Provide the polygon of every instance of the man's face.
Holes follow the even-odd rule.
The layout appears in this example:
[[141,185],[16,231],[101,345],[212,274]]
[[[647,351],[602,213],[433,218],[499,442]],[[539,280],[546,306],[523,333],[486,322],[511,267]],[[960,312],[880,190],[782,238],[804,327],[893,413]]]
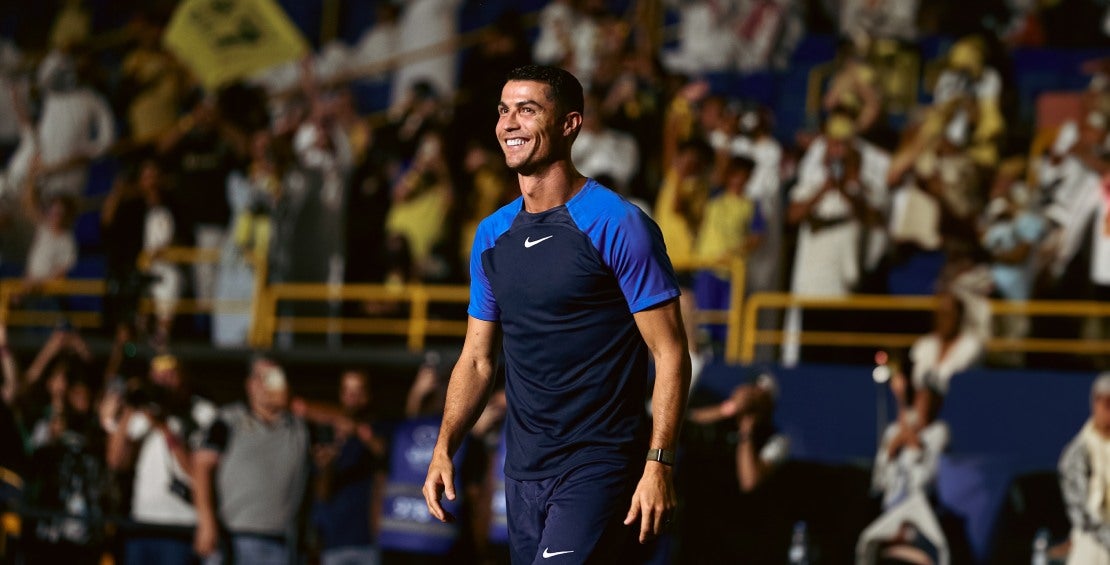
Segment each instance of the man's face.
[[1110,438],[1110,394],[1100,394],[1095,396],[1092,402],[1092,418],[1095,429],[1101,435],[1106,438]]
[[340,402],[343,408],[350,412],[356,412],[365,408],[369,402],[369,394],[364,376],[357,373],[345,373],[341,380],[340,393]]
[[526,175],[569,154],[569,134],[573,132],[566,116],[560,115],[555,100],[550,97],[548,88],[545,84],[533,81],[509,81],[504,87],[498,108],[499,116],[496,133],[505,157],[507,166],[513,171]]

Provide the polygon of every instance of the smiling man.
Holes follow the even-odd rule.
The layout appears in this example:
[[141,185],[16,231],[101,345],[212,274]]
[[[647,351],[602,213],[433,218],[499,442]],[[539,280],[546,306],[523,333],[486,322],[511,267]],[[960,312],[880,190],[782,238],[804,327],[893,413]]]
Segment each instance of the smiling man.
[[[442,426],[424,488],[429,511],[441,521],[454,519],[440,505],[442,495],[455,499],[453,455],[482,410],[493,385],[498,341],[502,343],[506,377],[507,415],[505,476],[510,545],[513,563],[613,563],[631,551],[635,538],[644,544],[659,535],[676,503],[671,469],[690,376],[688,349],[678,309],[678,285],[657,225],[634,205],[577,171],[570,159],[571,147],[582,125],[583,97],[581,84],[564,69],[527,65],[511,72],[501,94],[496,132],[508,166],[517,173],[522,196],[485,219],[478,229],[471,255],[471,295],[467,335],[449,384]],[[649,419],[644,411],[650,359],[654,361],[653,416]]]

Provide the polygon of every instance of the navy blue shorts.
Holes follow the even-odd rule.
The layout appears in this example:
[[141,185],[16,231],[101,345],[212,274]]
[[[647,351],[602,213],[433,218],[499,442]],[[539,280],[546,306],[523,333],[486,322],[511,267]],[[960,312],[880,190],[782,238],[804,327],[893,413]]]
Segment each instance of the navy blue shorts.
[[639,521],[627,527],[623,523],[631,503],[631,498],[641,475],[641,470],[614,462],[592,462],[571,469],[559,476],[533,481],[517,481],[506,477],[505,484],[511,558],[514,565],[534,564],[557,565],[592,563],[624,563],[631,554],[639,553]]

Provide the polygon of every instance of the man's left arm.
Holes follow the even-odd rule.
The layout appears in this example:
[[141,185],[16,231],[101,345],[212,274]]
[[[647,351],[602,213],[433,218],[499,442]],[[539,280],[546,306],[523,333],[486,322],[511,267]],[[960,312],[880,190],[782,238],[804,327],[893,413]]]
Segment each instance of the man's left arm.
[[[668,451],[673,457],[686,404],[691,374],[691,368],[686,337],[679,309],[678,299],[633,314],[635,321],[653,357],[656,373],[652,404],[653,420],[650,448]],[[659,534],[677,502],[673,481],[671,464],[660,461],[648,461],[633,496],[625,524],[630,525],[640,518],[640,542],[645,543]]]

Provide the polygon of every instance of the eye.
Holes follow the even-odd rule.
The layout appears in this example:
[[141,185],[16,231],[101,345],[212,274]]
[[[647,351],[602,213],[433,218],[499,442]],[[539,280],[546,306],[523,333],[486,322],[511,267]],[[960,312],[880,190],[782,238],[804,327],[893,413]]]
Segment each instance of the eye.
[[498,114],[502,115],[507,114],[508,110],[508,108],[504,106],[499,106],[497,110]]
[[531,107],[526,106],[522,108],[521,107],[521,112],[525,114],[534,114],[535,110]]

